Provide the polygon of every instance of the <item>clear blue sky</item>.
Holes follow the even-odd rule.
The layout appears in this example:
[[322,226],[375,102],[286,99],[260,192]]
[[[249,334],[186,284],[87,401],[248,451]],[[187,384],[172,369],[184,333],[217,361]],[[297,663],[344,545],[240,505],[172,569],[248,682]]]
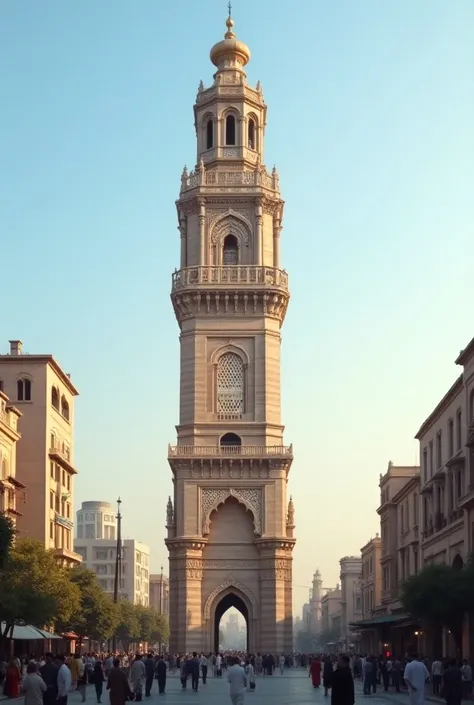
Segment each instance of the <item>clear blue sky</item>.
[[[269,108],[266,144],[267,166],[278,165],[286,208],[281,255],[291,278],[292,298],[283,339],[283,417],[296,454],[290,482],[296,508],[295,603],[301,605],[317,564],[328,587],[337,583],[339,557],[355,553],[377,530],[378,477],[390,460],[411,465],[418,454],[413,434],[459,373],[452,361],[473,335],[474,180],[474,3],[470,0],[398,0],[296,0],[292,2],[234,0],[235,32],[252,48],[249,81],[261,80]],[[3,0],[0,4],[0,213],[3,302],[1,318],[2,350],[6,352],[8,338],[22,338],[29,353],[53,353],[82,391],[76,405],[77,502],[90,499],[114,500],[122,494],[125,532],[151,544],[155,570],[167,558],[163,542],[166,499],[172,486],[166,456],[178,416],[178,330],[169,300],[170,274],[179,263],[179,241],[174,204],[184,163],[192,166],[195,150],[192,107],[199,81],[211,82],[210,46],[224,35],[225,1],[99,0]]]

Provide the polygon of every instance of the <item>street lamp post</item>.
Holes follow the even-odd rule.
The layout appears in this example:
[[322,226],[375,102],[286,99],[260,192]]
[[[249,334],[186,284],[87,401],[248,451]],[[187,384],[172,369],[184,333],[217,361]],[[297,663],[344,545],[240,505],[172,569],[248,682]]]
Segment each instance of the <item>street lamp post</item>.
[[[115,567],[114,588],[113,599],[114,603],[118,603],[119,587],[121,579],[122,557],[121,534],[121,518],[122,518],[120,509],[122,504],[120,496],[117,501],[117,513],[116,517],[117,521],[117,533],[116,554]],[[115,654],[116,649],[116,635],[114,633],[112,649]]]

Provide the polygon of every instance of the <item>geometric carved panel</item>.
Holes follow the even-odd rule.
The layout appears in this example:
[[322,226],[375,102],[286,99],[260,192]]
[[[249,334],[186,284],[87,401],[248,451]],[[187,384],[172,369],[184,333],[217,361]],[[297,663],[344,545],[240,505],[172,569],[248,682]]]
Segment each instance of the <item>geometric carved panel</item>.
[[202,531],[203,535],[209,534],[210,528],[210,515],[219,505],[223,503],[230,497],[234,497],[248,509],[253,514],[254,534],[261,535],[262,529],[262,492],[261,488],[241,488],[235,489],[219,488],[202,488],[201,493],[201,503]]

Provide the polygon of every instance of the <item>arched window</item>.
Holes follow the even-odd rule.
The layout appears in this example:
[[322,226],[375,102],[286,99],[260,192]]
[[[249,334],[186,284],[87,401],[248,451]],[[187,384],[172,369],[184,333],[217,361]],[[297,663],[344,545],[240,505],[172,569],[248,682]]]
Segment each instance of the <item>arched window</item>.
[[22,378],[17,381],[17,401],[31,401],[31,381],[27,378]]
[[257,149],[256,148],[256,135],[255,122],[251,117],[248,122],[248,147],[253,150]]
[[220,357],[217,367],[217,413],[224,414],[240,415],[244,413],[244,367],[242,359],[236,353],[226,353]]
[[238,265],[238,243],[237,239],[234,235],[230,234],[225,237],[223,245],[223,265]]
[[226,118],[226,130],[225,134],[226,140],[226,145],[236,145],[236,124],[234,115],[228,115]]
[[242,441],[241,437],[234,433],[229,432],[223,435],[220,439],[220,446],[242,446]]
[[206,128],[206,149],[211,149],[213,146],[213,136],[214,128],[213,121],[214,120],[210,119],[207,121]]
[[69,420],[69,405],[65,397],[63,396],[62,395],[61,402],[61,413],[63,417],[67,420]]
[[51,402],[54,408],[59,411],[60,403],[59,397],[59,393],[57,388],[53,386],[51,392]]

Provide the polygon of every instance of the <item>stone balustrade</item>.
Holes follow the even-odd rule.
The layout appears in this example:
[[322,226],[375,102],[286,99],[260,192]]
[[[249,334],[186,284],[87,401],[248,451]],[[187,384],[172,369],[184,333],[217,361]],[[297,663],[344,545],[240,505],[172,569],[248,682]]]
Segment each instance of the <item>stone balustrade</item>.
[[219,458],[224,457],[243,457],[260,458],[264,457],[285,458],[293,458],[293,446],[255,446],[251,445],[233,446],[229,445],[217,446],[168,446],[168,457],[185,457],[210,458],[215,457]]
[[[278,173],[274,169],[270,175],[263,167],[257,168],[253,171],[229,171],[207,170],[202,167],[188,173],[184,171],[181,180],[181,193],[199,187],[254,187],[259,186],[277,191],[279,188],[279,180]],[[226,156],[234,156],[232,153]]]
[[174,272],[172,276],[172,293],[187,289],[221,286],[225,288],[251,287],[258,288],[276,288],[288,292],[288,274],[283,270],[271,267],[252,265],[228,265],[226,266],[202,266],[188,267]]

